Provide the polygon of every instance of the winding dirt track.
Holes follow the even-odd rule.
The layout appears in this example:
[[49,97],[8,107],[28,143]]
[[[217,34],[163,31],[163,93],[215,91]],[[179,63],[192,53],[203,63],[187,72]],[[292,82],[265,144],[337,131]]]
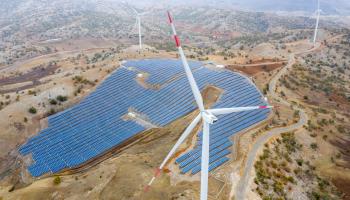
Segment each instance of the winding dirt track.
[[[270,130],[256,140],[248,154],[246,162],[244,167],[243,174],[238,183],[235,192],[235,196],[237,200],[242,200],[246,199],[246,190],[250,184],[251,178],[251,173],[254,165],[255,159],[259,151],[264,144],[272,138],[286,132],[289,132],[300,128],[307,123],[308,117],[304,111],[298,107],[294,107],[295,110],[299,112],[300,117],[298,122],[286,127],[282,127]],[[289,102],[283,99],[276,94],[276,85],[281,76],[287,73],[287,72],[295,63],[295,56],[301,54],[311,52],[319,48],[322,45],[318,44],[311,49],[304,51],[290,54],[287,65],[280,70],[272,79],[269,84],[269,92],[271,97],[282,104],[288,106],[292,105]]]

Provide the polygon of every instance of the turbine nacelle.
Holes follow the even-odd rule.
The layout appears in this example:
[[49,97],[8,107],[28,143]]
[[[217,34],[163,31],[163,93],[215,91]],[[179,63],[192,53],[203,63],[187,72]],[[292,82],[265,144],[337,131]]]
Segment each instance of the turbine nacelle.
[[215,124],[213,123],[217,122],[218,118],[210,112],[206,110],[201,112],[201,116],[202,116],[204,121],[210,124]]

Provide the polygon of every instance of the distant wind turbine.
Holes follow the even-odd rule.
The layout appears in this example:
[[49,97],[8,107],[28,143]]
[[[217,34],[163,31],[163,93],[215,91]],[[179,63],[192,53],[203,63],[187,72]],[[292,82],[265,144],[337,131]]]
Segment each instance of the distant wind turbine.
[[150,12],[147,12],[139,13],[136,9],[129,5],[130,4],[124,3],[134,12],[136,20],[136,23],[138,27],[139,44],[139,48],[141,51],[142,47],[142,38],[141,23],[141,16],[142,16],[149,13]]
[[138,24],[138,28],[139,42],[139,48],[141,51],[142,47],[142,40],[141,25],[141,17],[140,13],[137,12],[136,9],[132,8],[132,9],[134,12],[136,16],[136,23]]
[[160,166],[156,171],[155,175],[148,184],[145,189],[147,191],[157,176],[158,176],[165,165],[174,154],[179,146],[180,146],[189,135],[201,120],[203,124],[202,148],[201,163],[201,183],[200,200],[207,200],[208,194],[208,179],[209,163],[210,125],[218,121],[218,118],[214,115],[223,115],[238,112],[260,109],[268,109],[273,107],[271,106],[262,106],[240,107],[229,108],[209,109],[205,109],[202,96],[189,66],[183,50],[181,46],[180,40],[176,33],[175,27],[171,16],[169,10],[167,13],[169,22],[171,26],[175,43],[182,61],[183,66],[191,88],[195,100],[200,112],[185,130]]
[[320,2],[321,1],[317,0],[317,8],[316,13],[317,17],[316,22],[314,33],[313,42],[314,46],[316,44],[318,29],[319,24],[320,12],[321,14],[320,6]]

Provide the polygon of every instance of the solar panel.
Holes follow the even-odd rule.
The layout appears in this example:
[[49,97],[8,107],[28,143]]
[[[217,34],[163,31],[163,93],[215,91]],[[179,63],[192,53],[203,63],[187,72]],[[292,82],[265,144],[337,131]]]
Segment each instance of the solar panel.
[[[122,118],[128,113],[128,109],[132,108],[147,117],[151,123],[161,126],[165,126],[176,119],[189,113],[196,109],[191,91],[180,60],[162,59],[148,59],[144,60],[132,60],[124,63],[124,67],[117,69],[90,94],[76,105],[64,111],[48,117],[49,126],[31,138],[19,148],[19,152],[23,155],[31,154],[34,162],[28,167],[28,171],[34,176],[40,176],[46,173],[56,173],[62,170],[76,167],[94,158],[123,143],[146,129],[142,126],[133,121],[127,121]],[[226,70],[211,70],[203,66],[201,62],[191,61],[190,66],[201,90],[210,84],[223,89],[223,94],[212,108],[243,106],[266,105],[260,92],[244,77],[236,73]],[[257,110],[220,116],[220,120],[211,127],[210,146],[210,170],[214,169],[228,161],[229,149],[232,144],[230,137],[234,134],[247,128],[267,118],[269,110]],[[200,131],[196,146],[176,159],[182,172],[186,173],[192,170],[192,174],[200,172],[201,136]],[[139,73],[147,73],[149,78],[145,80],[148,84],[160,86],[158,90],[145,88],[137,83],[135,79]],[[129,70],[130,66],[134,70]]]

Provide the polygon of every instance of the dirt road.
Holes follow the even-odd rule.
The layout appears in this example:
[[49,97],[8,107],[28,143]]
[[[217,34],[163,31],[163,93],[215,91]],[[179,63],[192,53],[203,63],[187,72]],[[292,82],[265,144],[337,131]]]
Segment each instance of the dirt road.
[[[301,108],[295,107],[293,108],[299,112],[300,117],[298,122],[289,126],[273,129],[258,138],[249,152],[247,158],[244,168],[244,172],[243,175],[239,181],[236,188],[235,196],[237,200],[242,200],[246,199],[246,191],[252,180],[251,177],[251,173],[254,165],[255,159],[259,151],[264,144],[272,138],[281,134],[282,133],[289,132],[300,128],[308,122],[308,118],[305,112]],[[295,63],[295,56],[301,54],[311,52],[319,48],[322,45],[318,44],[311,49],[304,51],[294,53],[290,54],[287,65],[280,70],[271,80],[269,84],[269,93],[272,98],[285,105],[290,106],[291,104],[285,100],[280,97],[276,93],[276,85],[281,76],[285,74]]]

